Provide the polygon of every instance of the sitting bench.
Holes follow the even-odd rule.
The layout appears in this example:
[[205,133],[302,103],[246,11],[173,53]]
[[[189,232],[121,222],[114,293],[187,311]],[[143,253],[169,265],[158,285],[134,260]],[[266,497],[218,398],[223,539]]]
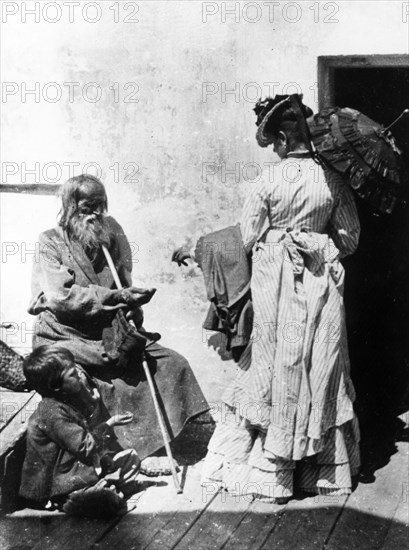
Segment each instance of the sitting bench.
[[[0,386],[0,474],[1,496],[1,506],[4,512],[11,509],[15,506],[18,495],[18,490],[20,482],[21,468],[24,457],[25,445],[25,437],[28,421],[41,399],[40,395],[33,391],[16,392]],[[12,348],[19,354],[24,355],[28,354],[32,349],[28,347]]]

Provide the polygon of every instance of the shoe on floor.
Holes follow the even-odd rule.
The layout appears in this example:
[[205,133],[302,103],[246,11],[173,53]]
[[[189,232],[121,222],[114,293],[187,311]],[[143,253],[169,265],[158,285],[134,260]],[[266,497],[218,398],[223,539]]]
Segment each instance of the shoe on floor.
[[[172,473],[170,467],[169,460],[167,456],[162,456],[160,457],[154,456],[148,457],[142,460],[140,468],[140,474],[150,477],[162,476],[171,475]],[[177,472],[180,470],[179,466],[173,458],[173,462]]]

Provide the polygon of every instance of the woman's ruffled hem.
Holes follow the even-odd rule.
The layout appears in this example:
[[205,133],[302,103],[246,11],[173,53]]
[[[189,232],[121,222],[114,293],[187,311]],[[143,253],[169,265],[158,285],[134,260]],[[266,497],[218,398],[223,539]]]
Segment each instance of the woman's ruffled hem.
[[235,463],[227,461],[224,455],[209,451],[203,467],[201,481],[202,485],[210,485],[214,488],[221,488],[227,491],[234,496],[250,497],[270,502],[277,502],[277,500],[287,500],[293,495],[293,469],[288,470],[266,471],[250,465],[242,463]]
[[288,430],[286,425],[280,425],[277,421],[277,414],[268,403],[260,401],[251,401],[248,395],[236,389],[226,391],[223,397],[224,403],[224,413],[229,422],[234,418],[242,418],[246,425],[254,427],[265,433],[265,447],[266,455],[272,458],[276,456],[290,456],[294,460],[300,460],[304,457],[319,453],[326,445],[326,438],[337,428],[351,424],[355,433],[352,438],[359,440],[359,429],[356,419],[353,406],[353,396],[345,392],[326,402],[325,411],[321,410],[316,403],[311,409],[308,420],[309,429],[302,429],[295,433]]
[[342,426],[333,428],[326,434],[324,448],[320,453],[296,461],[279,458],[267,458],[264,448],[265,434],[246,425],[243,418],[239,423],[228,422],[218,424],[212,438],[209,443],[208,452],[202,470],[202,486],[212,484],[213,489],[223,488],[233,495],[248,497],[274,503],[280,503],[289,499],[295,492],[300,491],[320,495],[337,496],[351,494],[354,478],[358,474],[360,465],[359,446],[359,435],[355,419]]

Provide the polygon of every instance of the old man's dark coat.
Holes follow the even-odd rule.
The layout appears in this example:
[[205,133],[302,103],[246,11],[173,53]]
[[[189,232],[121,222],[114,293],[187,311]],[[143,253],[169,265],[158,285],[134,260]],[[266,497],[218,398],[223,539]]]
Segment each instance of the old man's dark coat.
[[[135,422],[115,429],[120,444],[125,448],[134,447],[141,459],[151,454],[163,445],[148,385],[143,372],[140,355],[136,356],[133,364],[126,370],[118,369],[106,353],[102,337],[103,329],[110,326],[117,310],[126,304],[116,304],[114,280],[103,254],[91,263],[79,244],[70,241],[60,226],[40,234],[39,240],[39,252],[34,260],[32,284],[32,298],[28,312],[38,316],[34,329],[33,347],[45,344],[68,348],[74,355],[76,361],[98,380],[102,398],[111,414],[129,411],[135,415]],[[156,343],[149,347],[146,356],[163,405],[170,438],[176,437],[188,419],[207,410],[208,406],[189,364],[183,356]],[[131,286],[132,252],[130,245],[120,225],[109,216],[107,220],[115,237],[110,247],[110,252],[124,286]]]

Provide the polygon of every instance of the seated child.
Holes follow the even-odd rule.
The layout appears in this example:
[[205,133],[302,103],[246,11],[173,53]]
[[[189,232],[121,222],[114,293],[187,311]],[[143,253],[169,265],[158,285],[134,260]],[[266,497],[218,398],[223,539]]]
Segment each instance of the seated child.
[[122,450],[111,427],[133,421],[132,413],[120,414],[110,417],[100,397],[97,385],[75,362],[72,353],[64,348],[55,348],[45,345],[37,348],[24,360],[24,371],[29,387],[37,391],[43,398],[28,423],[26,456],[23,467],[20,495],[38,507],[51,506],[72,514],[94,517],[108,517],[127,510],[123,494],[116,492],[126,488],[126,484],[134,480],[139,470],[140,462],[134,449]]

